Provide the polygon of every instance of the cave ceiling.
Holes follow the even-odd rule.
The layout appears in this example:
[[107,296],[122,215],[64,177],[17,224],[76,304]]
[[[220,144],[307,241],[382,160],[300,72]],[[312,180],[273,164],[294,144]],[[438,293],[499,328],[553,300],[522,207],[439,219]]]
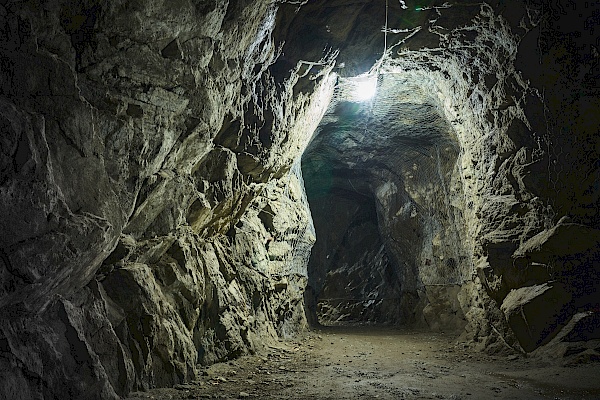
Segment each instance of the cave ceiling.
[[[443,3],[435,0],[403,1],[336,0],[332,1],[309,1],[300,8],[295,4],[282,4],[279,14],[275,37],[285,42],[282,55],[276,68],[285,64],[294,65],[297,59],[316,60],[321,58],[325,49],[339,49],[337,60],[338,74],[345,77],[356,76],[369,70],[377,59],[381,57],[385,45],[386,7],[387,3],[388,48],[397,44],[416,28],[423,26],[430,20],[438,15],[434,7]],[[437,44],[437,36],[429,34],[425,30],[411,38],[411,46],[417,48],[426,46],[433,47]],[[464,23],[468,21],[471,14],[479,9],[477,5],[463,8]],[[455,24],[460,21],[451,21]]]
[[[386,57],[395,58],[402,51],[438,47],[440,35],[432,32],[431,26],[443,26],[447,30],[468,23],[481,7],[468,2],[456,2],[450,10],[441,1],[400,1],[339,0],[335,1],[310,1],[300,7],[296,4],[282,4],[278,14],[278,21],[274,35],[276,41],[282,43],[281,54],[271,70],[276,79],[282,81],[299,61],[318,61],[306,71],[307,79],[317,79],[320,71],[319,60],[323,61],[333,53],[336,57],[334,72],[339,76],[336,92],[303,158],[307,190],[324,195],[329,189],[352,196],[359,195],[370,196],[372,180],[390,179],[388,175],[414,167],[423,156],[431,159],[439,149],[456,153],[459,145],[453,137],[451,125],[444,118],[436,97],[424,83],[392,73],[377,74],[374,66],[381,62],[384,48],[388,48]],[[373,98],[360,100],[352,92],[352,78],[370,73],[377,76],[377,91]]]
[[353,100],[351,92],[348,97],[332,101],[308,148],[303,157],[303,165],[309,189],[314,196],[327,189],[327,180],[336,188],[340,185],[344,188],[363,193],[370,191],[367,187],[373,179],[389,179],[388,174],[398,174],[404,171],[412,171],[416,174],[424,159],[430,160],[439,152],[458,152],[458,144],[453,137],[451,125],[441,116],[435,100],[416,82],[408,82],[392,73],[378,76],[377,91],[373,98],[363,101]]

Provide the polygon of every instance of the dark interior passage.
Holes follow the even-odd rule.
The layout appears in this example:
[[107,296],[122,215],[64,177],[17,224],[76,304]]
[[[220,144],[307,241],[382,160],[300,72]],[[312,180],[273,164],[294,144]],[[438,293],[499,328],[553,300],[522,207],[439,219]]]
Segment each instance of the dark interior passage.
[[449,123],[440,115],[439,105],[422,86],[393,74],[377,76],[376,94],[370,99],[357,99],[344,85],[353,85],[352,81],[339,81],[338,94],[334,98],[302,160],[304,181],[313,216],[317,238],[308,267],[309,287],[307,294],[320,322],[324,324],[359,323],[428,324],[439,328],[440,324],[433,312],[426,315],[430,307],[445,308],[439,318],[445,319],[446,329],[460,329],[462,316],[455,302],[444,298],[427,300],[428,287],[432,285],[459,285],[465,277],[463,272],[470,269],[470,259],[461,239],[466,233],[462,214],[464,202],[457,161],[460,150]]
[[396,322],[399,314],[400,283],[387,253],[379,231],[377,214],[373,197],[336,189],[323,196],[308,194],[312,214],[318,238],[312,251],[309,265],[314,266],[309,271],[309,294],[314,287],[315,292],[316,312],[320,323],[326,325],[341,323]]

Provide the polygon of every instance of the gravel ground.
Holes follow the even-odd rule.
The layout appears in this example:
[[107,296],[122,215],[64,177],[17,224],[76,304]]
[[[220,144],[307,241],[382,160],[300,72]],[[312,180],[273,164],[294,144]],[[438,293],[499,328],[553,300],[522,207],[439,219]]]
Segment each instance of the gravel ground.
[[452,399],[558,399],[563,400],[586,399],[600,399],[600,363],[562,367],[547,361],[516,356],[496,357],[471,352],[456,342],[456,338],[447,335],[387,328],[359,327],[335,327],[312,331],[299,340],[286,341],[262,354],[215,365],[206,368],[202,377],[196,381],[171,388],[132,393],[128,399],[202,399],[209,398],[232,399]]

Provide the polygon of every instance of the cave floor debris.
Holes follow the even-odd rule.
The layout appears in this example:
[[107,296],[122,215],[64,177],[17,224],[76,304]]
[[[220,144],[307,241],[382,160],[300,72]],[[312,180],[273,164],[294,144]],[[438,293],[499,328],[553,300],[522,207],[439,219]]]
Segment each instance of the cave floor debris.
[[132,393],[128,399],[202,399],[209,398],[232,399],[436,399],[600,399],[599,363],[565,367],[531,358],[516,356],[491,356],[466,350],[452,335],[377,327],[329,327],[307,333],[302,339],[286,341],[264,353],[210,366],[205,369],[204,375],[194,382],[171,388]]

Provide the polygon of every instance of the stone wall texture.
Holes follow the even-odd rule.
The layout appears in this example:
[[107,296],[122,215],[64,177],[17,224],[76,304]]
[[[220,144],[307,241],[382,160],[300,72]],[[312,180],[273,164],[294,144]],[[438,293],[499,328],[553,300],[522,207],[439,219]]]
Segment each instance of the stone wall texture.
[[[593,8],[572,9],[542,1],[440,2],[390,2],[386,56],[380,65],[379,92],[371,108],[338,97],[346,79],[369,70],[383,53],[385,10],[377,1],[180,0],[176,1],[47,0],[38,2],[7,1],[0,8],[0,398],[16,399],[119,398],[133,390],[172,385],[195,378],[201,366],[251,353],[300,331],[321,312],[329,321],[419,323],[432,329],[461,331],[478,348],[496,351],[508,348],[530,352],[546,345],[594,339],[582,326],[598,325],[600,309],[599,113],[598,17]],[[298,163],[304,152],[304,172],[318,239],[309,264],[306,252],[315,241]]]
[[289,171],[319,120],[334,82],[326,76],[303,83],[307,93],[293,93],[300,76],[293,73],[277,85],[267,70],[278,56],[278,45],[272,37],[278,6],[270,1],[215,2],[211,1],[47,1],[39,3],[10,2],[0,7],[2,77],[0,91],[2,158],[0,169],[0,208],[2,212],[0,251],[0,397],[13,399],[56,398],[117,398],[132,390],[171,385],[195,378],[199,366],[250,353],[304,328],[303,293],[306,280],[306,267],[292,271],[281,265],[292,248],[283,248],[270,257],[278,243],[293,243],[294,233],[307,224],[309,212],[299,198],[301,181]]

